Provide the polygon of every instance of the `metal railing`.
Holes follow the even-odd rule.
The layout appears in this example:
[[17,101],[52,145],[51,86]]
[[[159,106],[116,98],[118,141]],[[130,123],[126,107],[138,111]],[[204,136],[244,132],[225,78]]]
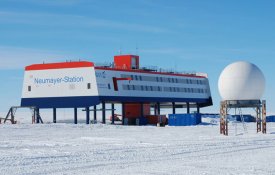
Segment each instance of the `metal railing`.
[[[135,70],[139,70],[151,72],[169,73],[174,74],[191,75],[198,76],[202,76],[207,78],[208,76],[208,74],[194,71],[176,71],[176,70],[171,68],[169,69],[160,68],[156,66],[142,66],[144,67],[136,68],[132,68]],[[105,63],[95,63],[95,66],[98,67],[108,68],[119,69],[128,69],[128,67],[124,66],[118,67],[117,65],[116,67],[114,63],[103,62]]]

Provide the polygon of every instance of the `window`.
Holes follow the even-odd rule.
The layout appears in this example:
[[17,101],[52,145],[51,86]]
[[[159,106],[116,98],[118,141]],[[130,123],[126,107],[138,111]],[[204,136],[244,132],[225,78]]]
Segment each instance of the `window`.
[[161,91],[161,87],[159,85],[158,87],[158,91]]
[[87,85],[87,89],[91,89],[91,83],[88,83]]
[[28,90],[30,93],[31,89],[31,86],[28,86]]

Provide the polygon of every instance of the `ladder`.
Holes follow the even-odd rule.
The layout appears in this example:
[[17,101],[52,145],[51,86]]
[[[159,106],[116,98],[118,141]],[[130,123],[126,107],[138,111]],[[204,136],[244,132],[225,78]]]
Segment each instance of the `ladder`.
[[[237,123],[238,123],[237,119],[236,108],[235,109],[235,116],[236,117],[232,118],[232,125],[235,129],[235,134],[236,136],[238,132],[237,127]],[[233,121],[233,119],[234,119],[234,120]]]
[[241,120],[241,121],[243,125],[244,132],[247,133],[247,128],[246,124],[244,120],[244,116],[243,116],[241,108],[239,108],[239,113]]

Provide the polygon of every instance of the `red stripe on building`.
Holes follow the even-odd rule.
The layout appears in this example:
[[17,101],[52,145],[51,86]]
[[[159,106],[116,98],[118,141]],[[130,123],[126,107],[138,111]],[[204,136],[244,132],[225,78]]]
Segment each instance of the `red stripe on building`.
[[201,78],[208,78],[204,76],[190,75],[192,74],[180,74],[174,73],[158,72],[152,72],[140,70],[134,69],[126,69],[128,70],[124,69],[110,68],[100,67],[95,67],[95,69],[102,70],[120,71],[127,72],[143,73],[151,74],[162,75],[177,76],[186,77]]
[[35,70],[41,70],[54,69],[58,69],[73,68],[90,67],[94,67],[94,63],[90,62],[82,61],[80,62],[68,62],[54,63],[38,64],[34,64],[26,67],[25,69],[26,71]]

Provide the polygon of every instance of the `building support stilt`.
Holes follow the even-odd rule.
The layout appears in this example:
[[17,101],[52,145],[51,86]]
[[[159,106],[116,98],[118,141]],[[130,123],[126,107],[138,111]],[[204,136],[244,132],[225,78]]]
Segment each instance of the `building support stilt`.
[[77,108],[74,108],[74,124],[77,124],[78,123],[77,119],[78,117]]
[[105,124],[106,124],[106,104],[103,100],[102,105],[102,123]]
[[175,102],[172,102],[172,110],[173,114],[176,114]]
[[157,104],[155,102],[154,107],[154,115],[157,115]]
[[197,104],[197,113],[200,113],[200,107],[198,103]]
[[126,103],[122,102],[122,125],[123,125],[127,124],[125,122],[125,114],[126,116],[125,111],[125,104]]
[[142,101],[140,104],[141,116],[139,117],[143,118],[144,116],[144,103]]
[[57,118],[56,120],[57,115],[55,114],[57,114],[56,111],[57,113],[56,108],[53,108],[53,123],[56,123]]
[[11,110],[11,122],[12,124],[15,123],[14,109],[13,108],[9,109]]
[[157,102],[157,115],[160,115],[160,102]]
[[98,106],[94,105],[94,112],[93,110],[94,114],[93,115],[94,119],[94,123],[96,123],[97,119],[97,107]]
[[90,111],[89,107],[86,107],[86,124],[90,124]]
[[187,114],[190,114],[190,103],[188,102],[186,103],[187,107]]
[[37,124],[40,123],[40,116],[39,118],[40,113],[40,109],[38,108],[36,108],[36,122]]
[[[140,102],[140,115],[138,120],[136,120],[136,125],[141,125],[144,123],[141,123],[141,122],[145,116],[144,115],[144,103],[142,102]],[[140,122],[137,122],[138,121]]]
[[112,124],[114,124],[115,120],[115,110],[114,103],[111,104],[112,116]]

